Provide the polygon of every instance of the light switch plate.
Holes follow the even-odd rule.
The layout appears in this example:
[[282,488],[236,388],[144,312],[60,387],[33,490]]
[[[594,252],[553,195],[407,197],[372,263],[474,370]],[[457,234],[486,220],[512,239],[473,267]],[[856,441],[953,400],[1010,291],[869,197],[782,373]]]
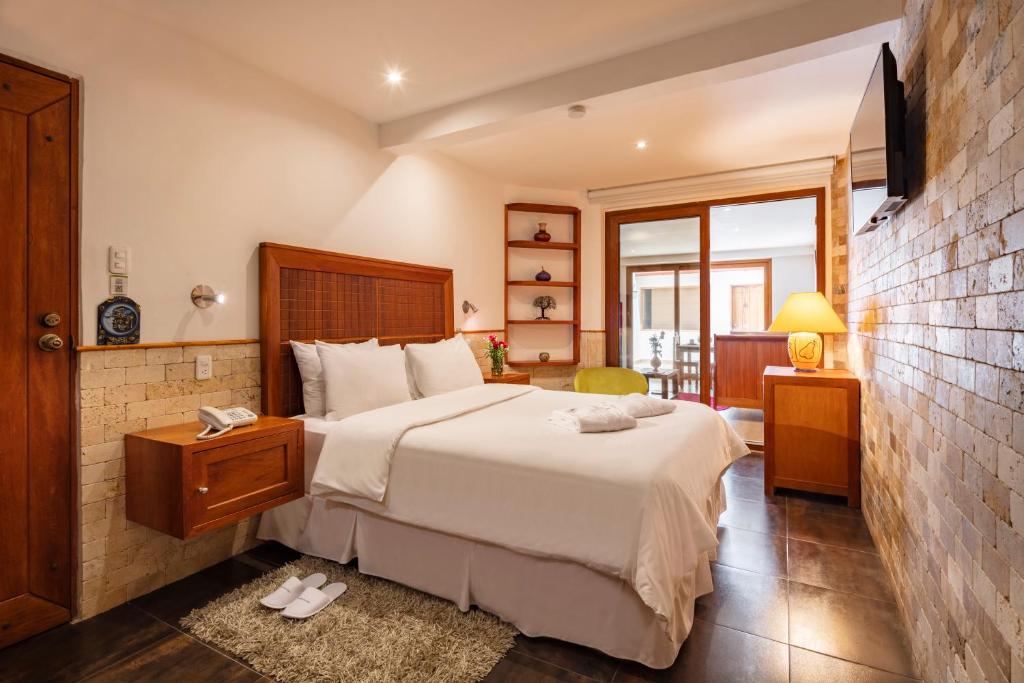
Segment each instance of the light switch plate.
[[212,378],[212,357],[209,355],[198,355],[195,359],[195,378],[198,380],[206,380]]
[[131,251],[130,247],[119,245],[113,245],[108,248],[108,270],[111,274],[118,275],[126,275],[130,273],[131,259]]

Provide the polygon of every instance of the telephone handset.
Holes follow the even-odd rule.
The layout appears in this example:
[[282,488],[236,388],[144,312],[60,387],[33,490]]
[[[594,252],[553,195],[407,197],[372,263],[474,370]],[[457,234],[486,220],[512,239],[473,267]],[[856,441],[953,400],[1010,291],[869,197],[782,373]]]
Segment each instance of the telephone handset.
[[233,428],[251,424],[257,420],[258,416],[245,408],[239,407],[220,409],[208,406],[199,408],[198,415],[199,420],[208,426],[195,437],[200,440],[207,440],[223,435]]

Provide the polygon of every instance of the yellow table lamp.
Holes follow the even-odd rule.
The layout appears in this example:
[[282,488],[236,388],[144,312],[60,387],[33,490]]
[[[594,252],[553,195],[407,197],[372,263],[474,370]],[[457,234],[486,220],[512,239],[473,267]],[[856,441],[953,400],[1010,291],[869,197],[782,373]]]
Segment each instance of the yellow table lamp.
[[823,342],[819,333],[844,333],[848,330],[821,292],[800,292],[789,295],[768,331],[773,332],[789,332],[788,352],[791,363],[797,371],[814,372],[822,356]]

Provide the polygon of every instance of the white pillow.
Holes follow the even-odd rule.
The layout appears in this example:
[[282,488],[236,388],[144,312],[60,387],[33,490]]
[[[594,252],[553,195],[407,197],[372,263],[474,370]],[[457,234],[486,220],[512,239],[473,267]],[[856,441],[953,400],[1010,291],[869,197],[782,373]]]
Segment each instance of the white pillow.
[[330,421],[337,421],[354,414],[411,400],[406,374],[404,353],[399,345],[393,345],[376,347],[352,345],[333,345],[317,342],[316,346],[320,359],[325,387],[325,418]]
[[430,344],[407,344],[405,350],[417,393],[425,397],[477,385],[483,384],[482,373],[472,351],[460,333],[453,338]]
[[[294,341],[290,341],[291,348],[299,370],[302,382],[304,411],[306,415],[320,417],[324,416],[324,385],[320,360],[315,344],[311,344]],[[367,346],[378,347],[378,342],[376,337],[364,342],[349,344],[353,346]],[[333,344],[338,347],[347,345]],[[324,341],[315,343],[326,344]]]

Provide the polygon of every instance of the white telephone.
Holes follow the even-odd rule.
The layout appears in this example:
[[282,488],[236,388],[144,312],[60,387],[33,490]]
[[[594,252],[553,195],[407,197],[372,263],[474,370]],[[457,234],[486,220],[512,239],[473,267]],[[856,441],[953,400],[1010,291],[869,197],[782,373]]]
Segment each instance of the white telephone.
[[258,416],[245,408],[239,407],[228,408],[223,410],[208,406],[199,408],[198,415],[199,420],[207,425],[205,429],[196,436],[197,439],[204,440],[212,439],[228,432],[233,428],[251,424],[257,420]]

